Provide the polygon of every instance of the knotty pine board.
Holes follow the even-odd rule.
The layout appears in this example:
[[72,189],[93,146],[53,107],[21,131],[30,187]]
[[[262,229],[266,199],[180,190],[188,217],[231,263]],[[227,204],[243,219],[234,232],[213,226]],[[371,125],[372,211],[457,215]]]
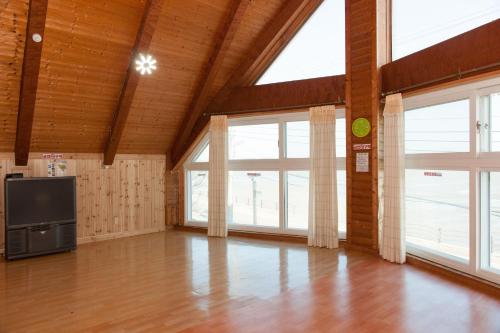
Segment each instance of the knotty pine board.
[[[101,156],[97,154],[91,154],[82,158],[78,155],[66,157],[67,165],[67,176],[77,176],[77,235],[79,243],[140,234],[165,230],[165,156],[145,155],[118,155],[114,164],[107,169],[103,168]],[[34,158],[29,160],[28,167],[15,167],[13,154],[0,154],[0,249],[4,248],[4,185],[3,180],[6,173],[21,172],[27,177],[47,176],[47,166],[49,160]]]

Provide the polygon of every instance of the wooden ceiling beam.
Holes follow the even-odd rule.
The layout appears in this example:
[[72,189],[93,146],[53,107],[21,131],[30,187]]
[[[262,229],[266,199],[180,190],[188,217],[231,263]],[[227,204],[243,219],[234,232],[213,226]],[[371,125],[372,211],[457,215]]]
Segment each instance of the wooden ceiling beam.
[[345,75],[338,75],[332,76],[286,82],[235,88],[221,109],[213,112],[212,114],[236,114],[252,112],[263,112],[279,110],[286,110],[299,109],[323,105],[345,105]]
[[112,165],[125,127],[135,92],[139,82],[140,75],[135,68],[135,61],[138,54],[142,52],[147,52],[151,43],[161,11],[163,0],[146,0],[144,11],[136,38],[130,57],[129,66],[123,84],[112,124],[109,138],[105,146],[104,155],[104,165]]
[[283,6],[278,13],[256,38],[252,48],[248,50],[247,54],[228,80],[202,113],[191,116],[195,119],[193,128],[183,128],[183,138],[189,138],[182,140],[177,140],[172,150],[172,154],[174,162],[178,161],[197,134],[205,126],[208,121],[211,110],[219,110],[235,88],[254,84],[262,74],[279,54],[302,26],[324,0],[288,0]]
[[[48,0],[30,0],[25,42],[24,55],[22,70],[19,100],[15,147],[15,162],[17,166],[27,165],[29,155],[35,107],[38,82],[46,18],[48,4]],[[33,36],[35,34],[41,35],[41,40],[36,42]]]
[[382,82],[382,93],[385,95],[399,92],[404,93],[476,75],[495,71],[500,69],[500,25],[500,18],[489,23],[467,32],[387,64],[381,68]]
[[222,65],[227,52],[234,38],[243,18],[245,12],[251,0],[232,0],[231,7],[227,15],[221,28],[215,38],[215,44],[208,61],[203,69],[195,91],[194,95],[176,138],[176,142],[186,142],[196,121],[200,117],[207,105],[210,99],[209,92]]

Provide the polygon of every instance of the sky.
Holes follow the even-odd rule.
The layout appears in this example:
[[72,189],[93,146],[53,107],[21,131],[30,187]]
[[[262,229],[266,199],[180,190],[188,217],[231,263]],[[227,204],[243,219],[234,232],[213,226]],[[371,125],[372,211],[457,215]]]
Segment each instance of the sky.
[[[440,42],[494,20],[500,18],[500,0],[393,0],[393,60],[397,59]],[[325,0],[269,68],[256,84],[264,84],[334,75],[345,74],[345,5],[344,0]]]

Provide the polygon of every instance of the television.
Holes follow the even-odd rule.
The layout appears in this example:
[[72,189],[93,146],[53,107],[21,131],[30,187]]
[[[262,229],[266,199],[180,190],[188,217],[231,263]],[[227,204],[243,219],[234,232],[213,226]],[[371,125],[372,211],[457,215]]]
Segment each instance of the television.
[[76,182],[75,177],[52,177],[50,178],[14,178],[6,179],[5,184],[5,215],[6,227],[19,227],[40,224],[46,224],[72,222],[76,220]]

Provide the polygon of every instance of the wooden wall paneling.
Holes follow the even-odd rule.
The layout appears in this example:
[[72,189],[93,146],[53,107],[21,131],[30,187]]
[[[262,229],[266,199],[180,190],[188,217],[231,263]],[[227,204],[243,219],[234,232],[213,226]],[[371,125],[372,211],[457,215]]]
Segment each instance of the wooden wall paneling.
[[500,70],[500,41],[498,37],[500,33],[500,18],[489,23],[467,32],[387,64],[382,67],[382,94],[389,94],[397,92],[405,93],[459,79],[472,76]]
[[[48,0],[30,0],[26,33],[23,64],[22,69],[17,122],[15,149],[15,157],[16,165],[25,165],[28,161],[35,107],[39,72],[41,59],[46,17],[47,12]],[[32,37],[36,33],[42,38],[36,43]]]
[[165,180],[166,198],[166,225],[175,225],[179,223],[179,212],[181,208],[179,200],[179,179],[177,171],[173,171],[171,162],[168,162],[170,157],[167,157],[167,164]]
[[130,61],[126,76],[124,81],[111,128],[111,132],[104,151],[104,165],[111,165],[113,163],[129,113],[137,86],[138,86],[140,75],[135,69],[135,62],[136,58],[139,53],[148,51],[161,11],[162,5],[164,0],[146,0],[144,12],[133,49],[130,56]]
[[247,8],[251,0],[232,0],[228,12],[220,29],[216,35],[213,49],[209,58],[200,75],[193,98],[190,104],[183,122],[176,137],[177,144],[173,147],[172,152],[175,159],[180,154],[182,154],[182,143],[188,139],[195,123],[202,113],[209,101],[210,95],[210,90],[223,63],[226,55],[235,36]]
[[[385,34],[386,24],[380,24],[380,11],[385,11],[384,0],[346,0],[346,107],[347,146],[347,245],[353,247],[371,248],[375,252],[378,248],[378,129],[380,105],[380,88],[378,68],[385,59],[381,59],[383,53],[378,47],[377,41],[382,28]],[[369,172],[356,172],[356,153],[364,153],[353,150],[353,144],[370,144],[372,149],[363,152],[369,153]],[[367,118],[371,123],[371,132],[367,137],[359,138],[353,135],[351,130],[352,122],[359,117]]]
[[178,199],[179,205],[178,213],[179,219],[178,224],[180,225],[184,225],[185,223],[186,216],[185,215],[185,199],[186,201],[185,194],[185,174],[183,169],[177,171],[178,181],[178,193],[179,201]]
[[[77,233],[78,243],[126,236],[163,230],[165,218],[165,158],[156,158],[132,159],[119,155],[118,158],[125,158],[109,168],[103,168],[102,159],[67,159],[67,174],[77,176],[77,218],[78,224]],[[50,160],[40,159],[30,159],[26,167],[15,166],[14,155],[4,156],[0,155],[0,179],[3,179],[6,173],[17,172],[23,172],[25,176],[47,176],[47,166]],[[4,193],[0,187],[0,249],[3,249]]]

